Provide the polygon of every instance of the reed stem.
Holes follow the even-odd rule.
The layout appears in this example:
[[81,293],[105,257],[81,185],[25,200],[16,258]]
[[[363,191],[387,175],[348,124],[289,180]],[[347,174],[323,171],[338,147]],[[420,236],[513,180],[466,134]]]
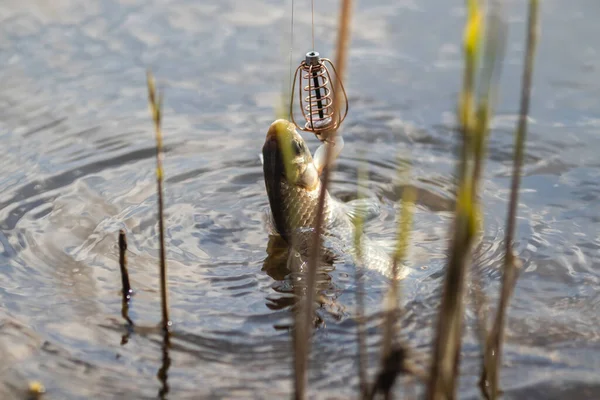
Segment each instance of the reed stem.
[[[357,211],[354,221],[354,245],[358,263],[355,268],[356,296],[357,345],[358,355],[358,365],[359,387],[361,398],[367,398],[369,387],[367,372],[367,365],[368,363],[365,326],[364,307],[364,299],[363,274],[362,269],[364,265],[363,252],[363,243],[364,211],[361,209]],[[365,198],[365,194],[368,176],[366,163],[362,163],[358,173],[358,189],[357,198],[361,199]]]
[[498,308],[492,329],[488,341],[486,362],[483,369],[482,382],[488,381],[485,387],[489,389],[487,394],[490,399],[498,399],[499,391],[499,376],[504,335],[504,329],[508,305],[516,282],[519,262],[513,252],[514,236],[516,228],[516,220],[523,159],[527,130],[527,121],[529,110],[534,59],[539,28],[538,7],[538,0],[529,0],[527,32],[527,40],[522,79],[519,120],[515,138],[511,191],[506,224],[504,270]]
[[490,13],[490,22],[485,31],[486,35],[485,51],[480,82],[480,94],[476,105],[473,85],[477,62],[480,54],[480,45],[484,24],[481,3],[476,0],[467,0],[468,14],[464,38],[465,68],[465,82],[459,104],[459,116],[463,140],[460,160],[458,166],[459,187],[457,192],[456,215],[451,235],[452,241],[449,251],[448,265],[443,290],[434,345],[434,352],[427,391],[427,399],[455,399],[458,382],[463,323],[465,282],[474,242],[482,225],[479,197],[479,188],[484,166],[489,123],[492,118],[496,95],[505,40],[503,20],[500,14],[500,4]]
[[[304,399],[306,395],[308,360],[310,352],[310,339],[312,323],[316,281],[316,270],[320,256],[321,238],[324,213],[323,213],[326,194],[329,182],[331,161],[333,157],[333,146],[326,146],[326,165],[321,178],[321,189],[319,194],[314,236],[311,245],[312,250],[308,261],[307,282],[307,290],[303,315],[304,320],[300,327],[296,326],[297,335],[295,349],[296,364],[295,379],[295,399]],[[339,80],[336,81],[335,92],[339,92],[339,85],[345,73],[351,14],[352,0],[342,0],[338,32],[336,61]],[[331,141],[335,142],[336,132],[332,132]],[[342,101],[336,98],[336,102]]]
[[160,278],[161,300],[162,322],[162,326],[165,331],[168,331],[171,325],[168,308],[168,294],[165,247],[164,230],[164,211],[163,188],[163,178],[164,174],[163,167],[163,163],[164,155],[161,126],[162,116],[161,110],[162,104],[162,95],[157,93],[154,78],[149,70],[147,73],[147,83],[148,89],[150,110],[154,124],[156,145],[156,169],[158,208],[159,242]]
[[124,230],[120,230],[118,239],[119,249],[119,259],[120,269],[122,281],[122,315],[124,319],[129,323],[127,324],[133,325],[132,321],[128,315],[128,305],[132,294],[127,267],[127,259],[126,255],[127,247],[127,243],[126,234]]
[[392,396],[392,389],[398,375],[406,370],[405,365],[407,358],[407,348],[398,341],[397,323],[399,314],[400,292],[399,284],[400,272],[400,267],[406,255],[410,240],[410,235],[413,217],[413,209],[416,198],[416,192],[414,187],[407,185],[404,189],[400,207],[400,214],[398,218],[398,228],[396,238],[396,245],[392,260],[392,276],[384,307],[383,337],[382,342],[380,371],[372,391],[371,398],[378,392],[382,392],[385,398]]

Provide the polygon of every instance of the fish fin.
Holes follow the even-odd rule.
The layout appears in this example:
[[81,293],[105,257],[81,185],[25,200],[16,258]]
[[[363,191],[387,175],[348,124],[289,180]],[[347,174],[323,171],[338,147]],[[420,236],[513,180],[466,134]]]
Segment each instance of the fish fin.
[[380,215],[380,205],[377,199],[371,198],[364,198],[362,199],[357,199],[344,203],[345,211],[352,221],[356,221],[356,218],[360,217],[366,222],[371,220],[375,218]]
[[264,157],[262,153],[259,153],[259,157],[261,165],[261,166],[264,165]]
[[326,148],[329,146],[333,146],[332,150],[333,150],[331,162],[335,161],[339,156],[341,152],[344,147],[344,141],[342,136],[338,134],[335,138],[333,142],[326,142],[320,145],[315,152],[313,159],[313,163],[319,175],[320,175],[326,166]]
[[288,253],[288,257],[286,266],[288,271],[295,272],[301,271],[305,270],[309,260],[296,250],[292,248]]
[[[302,256],[308,259],[310,250],[312,249],[313,240],[315,232],[314,228],[298,228],[293,231],[292,236],[292,247]],[[320,257],[321,255],[320,263],[331,264],[336,260],[341,252],[335,248],[336,242],[328,238],[324,238],[321,244]]]
[[273,216],[269,209],[265,209],[263,215],[263,221],[264,225],[266,228],[269,235],[274,235],[279,236],[280,234],[277,230],[274,220]]
[[315,166],[311,164],[309,164],[306,169],[297,182],[299,184],[310,190],[315,188],[319,181],[319,176]]

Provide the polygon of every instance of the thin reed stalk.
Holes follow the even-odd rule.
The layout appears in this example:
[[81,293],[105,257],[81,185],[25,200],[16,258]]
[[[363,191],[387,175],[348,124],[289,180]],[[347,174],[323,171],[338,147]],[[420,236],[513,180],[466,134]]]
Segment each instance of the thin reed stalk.
[[386,399],[391,398],[391,391],[397,378],[401,373],[409,372],[407,363],[408,355],[408,348],[398,340],[398,317],[400,313],[399,305],[400,301],[400,266],[406,256],[410,240],[410,236],[414,212],[414,206],[416,199],[416,191],[414,187],[406,185],[404,189],[400,205],[400,214],[398,220],[398,228],[396,238],[396,244],[392,259],[392,277],[387,295],[384,304],[384,316],[381,364],[379,373],[371,391],[369,398],[373,398],[380,391]]
[[[353,221],[354,225],[354,245],[358,263],[355,268],[356,296],[357,345],[358,355],[358,369],[360,398],[366,398],[369,388],[367,372],[367,362],[368,364],[365,325],[364,310],[364,297],[363,276],[362,267],[364,266],[363,251],[363,242],[364,210],[360,209],[356,211],[356,216]],[[366,163],[362,163],[358,173],[358,184],[357,199],[364,199],[368,177]]]
[[147,82],[149,102],[151,114],[154,123],[156,144],[156,169],[158,208],[159,242],[160,276],[161,301],[162,321],[162,326],[165,331],[169,330],[171,323],[169,318],[168,303],[168,296],[165,245],[164,232],[164,214],[163,185],[163,175],[164,177],[163,164],[164,154],[161,128],[162,116],[161,110],[162,106],[162,95],[157,93],[154,77],[149,70],[147,73]]
[[429,399],[451,399],[455,397],[456,383],[458,376],[458,367],[462,328],[464,282],[467,261],[469,258],[473,234],[472,223],[472,211],[468,208],[470,204],[463,199],[457,214],[454,229],[454,236],[450,252],[449,262],[443,289],[442,301],[439,312],[434,351],[427,397]]
[[482,225],[478,191],[483,170],[489,123],[493,114],[493,107],[497,93],[497,83],[500,73],[500,56],[503,51],[504,38],[500,15],[493,13],[486,31],[486,40],[480,84],[480,94],[475,105],[474,84],[484,23],[481,4],[476,0],[467,0],[468,14],[464,37],[465,69],[465,82],[460,97],[458,111],[463,141],[457,173],[459,180],[454,224],[450,233],[452,238],[446,275],[443,285],[443,289],[434,345],[434,354],[431,365],[427,394],[427,399],[454,399],[457,391],[463,323],[465,282],[472,255],[473,244]]
[[309,327],[305,325],[305,319],[304,315],[309,307],[305,304],[300,303],[300,307],[299,311],[296,315],[294,331],[293,336],[294,356],[294,398],[298,400],[306,398],[307,383],[308,355]]
[[[307,274],[307,291],[305,300],[303,328],[296,333],[303,335],[296,338],[299,342],[295,351],[301,354],[296,353],[296,366],[305,370],[303,371],[296,371],[295,394],[296,399],[304,399],[306,395],[308,360],[310,352],[310,339],[312,323],[316,281],[316,270],[320,257],[321,237],[324,213],[323,213],[326,194],[329,182],[331,161],[333,157],[333,146],[326,146],[325,168],[321,179],[322,186],[319,194],[314,236],[312,241]],[[339,93],[346,68],[347,49],[349,43],[351,11],[352,0],[342,0],[338,32],[336,61],[338,78],[334,87],[335,93]],[[336,132],[332,132],[331,140],[335,142]],[[336,106],[340,106],[341,99],[336,98]]]
[[474,80],[481,33],[482,17],[477,1],[468,1],[468,15],[464,38],[465,60],[465,71],[463,87],[459,103],[459,115],[463,140],[458,167],[458,190],[454,226],[451,232],[452,240],[449,251],[449,259],[438,317],[434,349],[427,392],[427,398],[431,400],[455,397],[458,363],[461,342],[463,307],[463,295],[467,261],[470,254],[475,221],[472,200],[472,182],[469,176],[472,152],[473,118]]
[[487,381],[487,396],[491,399],[497,399],[499,394],[499,376],[504,335],[504,329],[508,305],[517,280],[518,260],[513,252],[513,245],[516,226],[516,220],[523,159],[527,130],[527,121],[529,109],[534,60],[539,29],[538,6],[538,0],[529,0],[527,32],[527,40],[522,79],[519,120],[515,138],[511,191],[506,226],[504,265],[504,271],[498,307],[486,350],[487,355],[483,369],[482,382]]
[[484,291],[484,281],[481,269],[474,265],[473,266],[470,277],[472,286],[472,305],[476,321],[476,333],[480,348],[482,360],[482,366],[484,363],[487,343],[488,331],[488,316],[487,309],[488,301]]
[[122,284],[122,314],[123,318],[127,321],[129,325],[133,325],[132,321],[128,315],[129,301],[132,294],[127,267],[127,259],[126,255],[127,247],[127,243],[126,234],[124,230],[120,230],[118,239],[119,251],[119,260]]
[[[503,58],[507,29],[501,2],[492,0],[490,13],[486,29],[487,31],[483,57],[484,63],[480,81],[483,88],[479,91],[485,93],[480,100],[475,117],[475,131],[483,129],[487,130],[486,126],[491,118],[501,70],[501,62]],[[473,261],[470,270],[470,279],[472,284],[473,304],[476,320],[476,329],[482,354],[484,359],[488,332],[487,299],[484,290],[484,284],[480,269]],[[481,175],[486,154],[488,134],[484,135],[477,135],[472,144],[475,158],[474,162],[472,199],[476,205],[478,203]],[[479,239],[483,222],[481,217],[482,212],[477,212],[477,240]]]
[[151,72],[147,71],[147,81],[149,104],[152,118],[154,123],[156,146],[156,170],[158,205],[159,245],[161,304],[162,320],[161,322],[163,339],[162,344],[162,362],[161,367],[157,373],[157,377],[161,383],[161,387],[158,394],[159,398],[165,399],[169,391],[168,380],[168,372],[171,362],[169,355],[170,341],[170,330],[171,322],[169,318],[166,261],[164,231],[164,211],[163,188],[163,179],[164,175],[163,164],[164,156],[161,125],[162,119],[162,102],[163,98],[161,94],[157,93],[155,80]]
[[[479,204],[479,189],[481,185],[483,170],[487,152],[487,143],[489,135],[489,123],[492,119],[498,92],[499,81],[501,72],[507,33],[506,19],[503,13],[503,3],[499,0],[490,0],[489,5],[490,10],[486,25],[485,40],[483,48],[483,60],[479,82],[479,93],[474,122],[475,126],[470,131],[475,134],[469,135],[474,139],[472,143],[473,183],[472,197],[474,204]],[[482,221],[478,206],[477,222],[480,228]]]

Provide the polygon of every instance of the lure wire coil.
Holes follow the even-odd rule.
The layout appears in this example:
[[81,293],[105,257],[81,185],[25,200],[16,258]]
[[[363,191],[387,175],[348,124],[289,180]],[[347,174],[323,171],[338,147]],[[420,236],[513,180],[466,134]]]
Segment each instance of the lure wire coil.
[[[320,57],[318,52],[311,51],[297,68],[294,74],[291,93],[290,108],[290,115],[292,122],[299,130],[313,133],[320,141],[327,141],[328,135],[340,126],[348,112],[348,99],[342,82],[333,64],[329,59]],[[303,127],[296,122],[293,111],[294,105],[294,91],[298,89],[298,99],[302,114],[306,122]],[[329,68],[333,71],[343,97],[343,111],[337,109],[336,94]],[[296,89],[296,81],[298,84]]]

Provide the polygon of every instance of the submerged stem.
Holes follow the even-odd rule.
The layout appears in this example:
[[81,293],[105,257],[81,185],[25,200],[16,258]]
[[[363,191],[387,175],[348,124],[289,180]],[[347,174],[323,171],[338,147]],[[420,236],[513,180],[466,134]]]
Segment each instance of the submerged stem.
[[127,243],[126,234],[124,230],[120,230],[118,239],[119,251],[119,259],[120,269],[122,281],[122,315],[129,325],[133,325],[132,321],[128,315],[129,301],[131,297],[132,292],[130,284],[128,271],[127,268],[127,259],[126,255],[127,247]]

